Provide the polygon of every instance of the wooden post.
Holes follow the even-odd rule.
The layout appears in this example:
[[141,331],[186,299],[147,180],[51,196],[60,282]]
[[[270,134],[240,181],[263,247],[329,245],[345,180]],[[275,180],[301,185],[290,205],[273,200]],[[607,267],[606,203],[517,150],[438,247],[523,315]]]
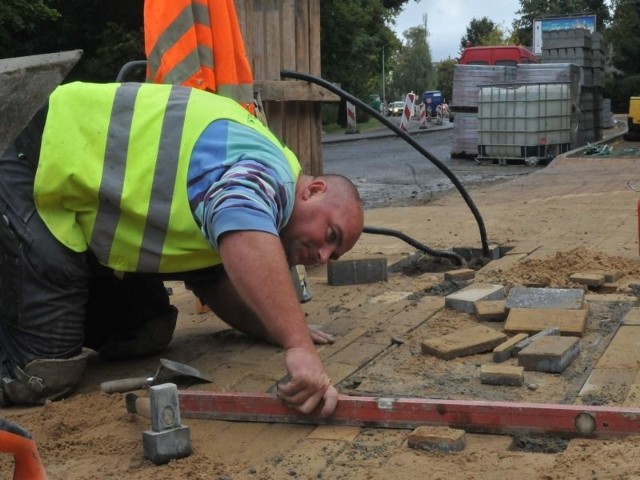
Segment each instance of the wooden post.
[[322,124],[321,111],[321,102],[335,102],[340,101],[336,95],[317,86],[301,81],[280,79],[280,71],[284,69],[296,71],[320,77],[320,0],[236,0],[236,9],[244,39],[245,47],[253,69],[255,91],[259,93],[264,105],[269,128],[285,142],[297,155],[306,174],[319,175],[323,173],[321,141]]

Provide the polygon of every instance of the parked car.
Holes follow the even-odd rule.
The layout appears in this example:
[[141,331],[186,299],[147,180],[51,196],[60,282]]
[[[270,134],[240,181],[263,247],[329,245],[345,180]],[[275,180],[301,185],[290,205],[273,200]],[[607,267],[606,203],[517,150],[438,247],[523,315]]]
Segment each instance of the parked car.
[[404,102],[402,101],[396,101],[391,103],[389,110],[389,114],[392,116],[401,116],[403,112],[404,108]]

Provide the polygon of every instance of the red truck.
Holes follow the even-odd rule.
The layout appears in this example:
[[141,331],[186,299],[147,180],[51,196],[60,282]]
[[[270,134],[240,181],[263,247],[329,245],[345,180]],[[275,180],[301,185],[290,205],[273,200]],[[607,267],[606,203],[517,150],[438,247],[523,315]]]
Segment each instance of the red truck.
[[468,47],[463,51],[459,61],[460,64],[513,66],[524,63],[536,63],[536,56],[530,51],[522,46],[514,45],[500,45],[498,46],[488,46]]

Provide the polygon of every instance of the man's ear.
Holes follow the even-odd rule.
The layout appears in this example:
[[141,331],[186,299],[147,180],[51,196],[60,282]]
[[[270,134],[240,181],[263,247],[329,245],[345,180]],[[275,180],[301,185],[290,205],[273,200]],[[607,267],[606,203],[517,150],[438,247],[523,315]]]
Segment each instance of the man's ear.
[[316,179],[307,185],[303,192],[303,199],[306,200],[313,196],[317,194],[324,193],[327,188],[327,184],[325,180],[320,179]]

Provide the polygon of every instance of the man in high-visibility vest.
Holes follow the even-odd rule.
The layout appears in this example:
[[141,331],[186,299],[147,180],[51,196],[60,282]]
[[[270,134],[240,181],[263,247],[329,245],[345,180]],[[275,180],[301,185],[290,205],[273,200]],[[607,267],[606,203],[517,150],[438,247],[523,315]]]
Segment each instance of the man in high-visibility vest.
[[193,88],[170,85],[125,83],[100,85],[76,82],[58,87],[51,96],[46,111],[36,117],[0,160],[0,355],[2,403],[39,403],[68,395],[80,380],[87,356],[84,345],[109,358],[156,353],[170,342],[177,314],[169,302],[161,280],[180,279],[225,322],[249,334],[256,335],[283,346],[290,382],[279,385],[278,395],[286,403],[306,414],[321,404],[324,416],[333,412],[338,398],[313,345],[328,341],[328,336],[308,330],[288,266],[322,264],[339,257],[354,246],[363,229],[363,210],[357,190],[348,179],[335,175],[313,177],[302,173],[297,158],[262,123],[233,100]]

